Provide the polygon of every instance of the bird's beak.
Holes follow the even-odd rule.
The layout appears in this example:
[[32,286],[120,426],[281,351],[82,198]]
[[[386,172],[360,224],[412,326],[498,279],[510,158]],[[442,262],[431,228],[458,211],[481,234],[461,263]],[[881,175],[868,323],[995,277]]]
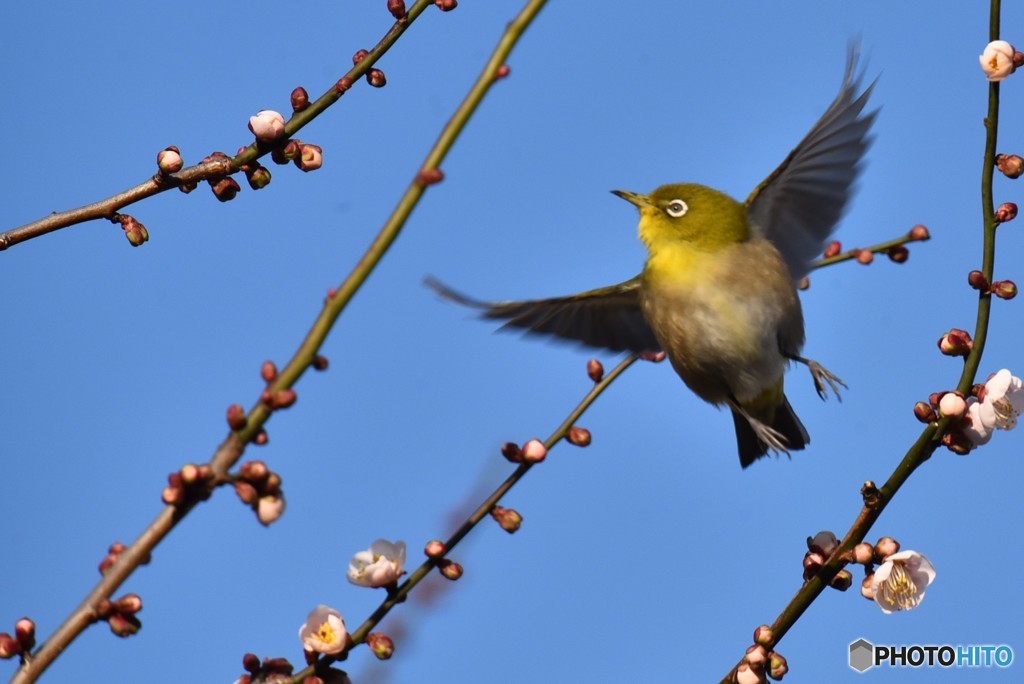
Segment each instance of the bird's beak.
[[621,190],[612,190],[611,193],[631,203],[639,208],[642,208],[648,206],[653,206],[648,197],[633,192]]

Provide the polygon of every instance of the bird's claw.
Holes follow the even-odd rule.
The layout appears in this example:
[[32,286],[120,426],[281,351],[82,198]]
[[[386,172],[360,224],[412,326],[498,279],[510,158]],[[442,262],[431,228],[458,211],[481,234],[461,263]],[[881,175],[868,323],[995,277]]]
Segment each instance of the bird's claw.
[[848,390],[848,387],[840,378],[829,371],[817,362],[807,359],[806,364],[813,378],[816,390],[820,398],[823,400],[827,399],[827,392],[825,386],[827,384],[840,402],[842,401],[838,385]]

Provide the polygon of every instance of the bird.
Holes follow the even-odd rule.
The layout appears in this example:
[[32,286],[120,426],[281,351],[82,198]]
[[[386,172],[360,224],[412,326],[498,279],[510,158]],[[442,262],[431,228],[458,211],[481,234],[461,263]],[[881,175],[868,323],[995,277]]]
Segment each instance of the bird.
[[428,276],[425,283],[446,299],[480,310],[482,318],[504,320],[503,328],[519,328],[534,334],[552,335],[593,347],[636,353],[663,351],[685,385],[704,401],[731,409],[741,468],[746,468],[770,451],[778,455],[804,449],[811,438],[784,393],[784,373],[791,362],[807,365],[820,398],[827,398],[827,387],[838,397],[842,380],[818,363],[800,355],[805,341],[804,321],[797,288],[840,220],[863,167],[863,158],[873,139],[870,130],[879,110],[865,111],[874,82],[862,89],[856,47],[851,47],[839,93],[818,121],[778,167],[741,202],[720,191],[695,183],[668,183],[647,194],[618,190],[611,192],[635,206],[639,214],[638,234],[648,253],[641,274],[620,283],[567,296],[525,301],[486,302],[469,297]]

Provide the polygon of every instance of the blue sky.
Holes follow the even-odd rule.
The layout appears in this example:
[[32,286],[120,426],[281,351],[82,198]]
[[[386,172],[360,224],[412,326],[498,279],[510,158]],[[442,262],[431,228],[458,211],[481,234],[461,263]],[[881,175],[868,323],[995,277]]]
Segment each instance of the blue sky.
[[[634,210],[607,190],[648,191],[665,182],[698,181],[742,198],[785,157],[832,100],[841,79],[848,39],[861,35],[879,116],[860,189],[836,235],[846,247],[873,245],[923,222],[934,235],[903,264],[843,265],[815,274],[804,296],[806,351],[850,384],[842,403],[819,401],[803,369],[788,375],[787,394],[813,437],[808,451],[740,471],[730,417],[690,394],[667,365],[631,368],[579,422],[595,435],[588,450],[560,446],[506,498],[526,519],[513,537],[486,523],[451,555],[466,567],[462,580],[413,597],[380,626],[398,640],[395,659],[380,665],[362,648],[346,664],[355,681],[716,681],[741,656],[756,625],[771,622],[799,587],[804,538],[826,528],[843,534],[859,511],[861,483],[885,480],[921,430],[912,403],[956,384],[961,362],[939,355],[934,341],[950,327],[973,328],[976,300],[965,275],[980,264],[980,180],[987,87],[976,58],[989,38],[987,9],[966,3],[800,2],[549,4],[512,55],[511,76],[496,86],[444,164],[446,180],[429,191],[396,244],[326,341],[330,371],[302,378],[297,406],[271,419],[269,446],[249,451],[283,476],[289,511],[267,530],[228,491],[220,491],[179,526],[124,588],[143,597],[141,634],[121,642],[101,626],[87,631],[47,674],[51,681],[234,681],[245,651],[302,661],[297,629],[315,603],[335,605],[355,629],[383,596],[345,581],[348,558],[378,537],[406,540],[415,563],[425,540],[442,537],[509,472],[498,445],[548,435],[587,390],[587,350],[499,333],[421,285],[428,273],[479,297],[505,299],[565,294],[628,278],[643,266]],[[224,409],[258,397],[262,360],[285,361],[302,339],[329,288],[341,281],[382,223],[520,3],[463,1],[454,13],[427,12],[380,64],[389,81],[380,91],[360,85],[300,135],[324,148],[325,168],[310,174],[274,165],[270,188],[220,205],[205,187],[187,196],[169,192],[127,210],[149,227],[150,243],[132,250],[114,225],[94,221],[0,253],[4,351],[0,372],[0,504],[6,531],[0,578],[0,632],[28,614],[46,636],[87,593],[110,542],[131,540],[158,512],[165,475],[186,462],[206,460],[225,435]],[[261,108],[286,109],[293,86],[320,94],[389,27],[390,17],[383,1],[355,3],[222,3],[211,5],[20,3],[0,7],[0,83],[4,91],[0,224],[6,228],[108,196],[152,175],[157,151],[174,143],[189,162],[248,143],[247,118]],[[966,458],[939,450],[890,505],[870,536],[890,535],[930,557],[939,574],[918,611],[888,616],[853,592],[824,594],[778,647],[792,667],[787,681],[1012,681],[1020,670],[852,671],[845,664],[848,643],[1008,644],[1024,659],[1017,571],[1024,558],[1017,536],[1022,435],[1006,432]],[[981,376],[1004,367],[1022,373],[1020,301],[996,301]],[[1024,150],[1019,74],[1004,84],[1000,152]],[[995,277],[1020,279],[1021,227],[1012,222],[999,230]],[[1004,37],[1014,43],[1023,10],[1007,2]],[[1020,186],[999,177],[995,201],[1020,201]]]

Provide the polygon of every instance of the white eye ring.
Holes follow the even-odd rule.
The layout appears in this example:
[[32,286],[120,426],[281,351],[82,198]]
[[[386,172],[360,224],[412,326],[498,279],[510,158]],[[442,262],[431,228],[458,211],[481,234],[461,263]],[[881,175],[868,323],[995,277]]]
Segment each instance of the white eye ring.
[[666,211],[668,215],[674,218],[679,218],[686,214],[688,210],[688,206],[686,202],[680,199],[673,199],[666,207]]

